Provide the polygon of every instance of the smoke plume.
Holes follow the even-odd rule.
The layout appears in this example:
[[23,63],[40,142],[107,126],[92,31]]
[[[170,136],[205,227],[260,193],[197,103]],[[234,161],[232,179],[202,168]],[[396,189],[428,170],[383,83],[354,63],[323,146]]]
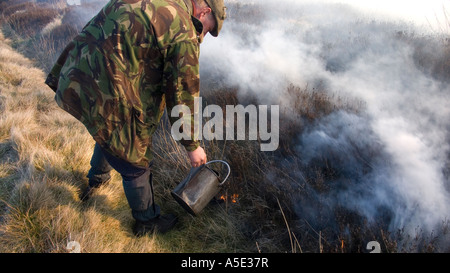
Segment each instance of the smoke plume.
[[297,200],[298,217],[312,221],[320,207],[327,209],[339,206],[364,216],[368,221],[385,220],[392,231],[403,228],[412,234],[418,228],[428,232],[435,230],[450,217],[449,179],[448,175],[450,123],[450,91],[448,81],[427,68],[425,57],[436,60],[442,57],[442,50],[418,52],[419,42],[430,36],[425,30],[413,24],[371,17],[348,5],[317,2],[285,1],[228,1],[228,18],[218,39],[207,37],[201,47],[201,71],[203,88],[207,89],[223,85],[236,86],[243,97],[250,95],[257,98],[260,104],[280,103],[280,109],[292,107],[285,89],[291,84],[304,88],[326,90],[331,95],[361,100],[365,106],[361,113],[340,110],[305,124],[301,134],[296,137],[294,148],[304,169],[311,164],[330,163],[339,174],[331,183],[331,190],[322,193],[311,187],[311,200]]

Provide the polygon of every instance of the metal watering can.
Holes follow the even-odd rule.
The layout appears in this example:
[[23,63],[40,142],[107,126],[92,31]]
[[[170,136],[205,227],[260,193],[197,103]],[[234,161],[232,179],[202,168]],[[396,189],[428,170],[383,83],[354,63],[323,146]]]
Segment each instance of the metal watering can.
[[[203,165],[197,168],[192,168],[189,174],[171,193],[174,199],[189,213],[194,216],[198,215],[206,206],[218,193],[227,180],[231,172],[231,168],[227,162],[220,160],[214,160]],[[225,178],[220,183],[220,175],[215,171],[207,166],[213,163],[222,163],[227,166],[228,172]]]

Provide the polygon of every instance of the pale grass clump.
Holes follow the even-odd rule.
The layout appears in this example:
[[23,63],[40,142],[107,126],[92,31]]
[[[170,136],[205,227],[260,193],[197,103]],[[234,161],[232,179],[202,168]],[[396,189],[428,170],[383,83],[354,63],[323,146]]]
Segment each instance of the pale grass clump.
[[4,34],[0,34],[0,60],[2,64],[15,64],[23,66],[31,66],[32,62],[28,59],[24,58],[22,55],[17,52],[13,51],[8,44],[11,42],[2,35]]

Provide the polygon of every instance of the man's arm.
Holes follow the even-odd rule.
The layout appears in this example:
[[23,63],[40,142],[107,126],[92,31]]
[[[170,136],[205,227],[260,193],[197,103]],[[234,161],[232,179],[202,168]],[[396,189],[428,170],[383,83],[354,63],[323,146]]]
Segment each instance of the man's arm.
[[[199,45],[193,42],[182,42],[170,46],[167,50],[164,69],[164,77],[166,92],[165,94],[168,113],[171,113],[173,107],[177,105],[186,105],[190,110],[191,115],[184,117],[185,121],[190,123],[190,140],[180,140],[181,144],[186,148],[193,167],[197,167],[206,163],[206,155],[204,151],[200,146],[194,131],[194,98],[199,96],[200,79],[199,74]],[[177,120],[169,115],[170,122],[172,124]]]

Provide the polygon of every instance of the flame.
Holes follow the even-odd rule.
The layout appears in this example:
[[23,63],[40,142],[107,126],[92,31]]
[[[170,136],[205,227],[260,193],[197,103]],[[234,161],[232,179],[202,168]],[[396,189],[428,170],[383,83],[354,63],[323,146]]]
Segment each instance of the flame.
[[233,194],[231,197],[232,204],[233,203],[237,203],[237,202],[239,195],[237,194]]
[[229,200],[232,202],[230,203],[237,203],[238,201],[239,196],[238,194],[234,194],[230,196],[223,195],[219,197],[221,198],[218,199],[225,201],[225,202]]
[[344,240],[341,240],[341,249],[344,249]]

